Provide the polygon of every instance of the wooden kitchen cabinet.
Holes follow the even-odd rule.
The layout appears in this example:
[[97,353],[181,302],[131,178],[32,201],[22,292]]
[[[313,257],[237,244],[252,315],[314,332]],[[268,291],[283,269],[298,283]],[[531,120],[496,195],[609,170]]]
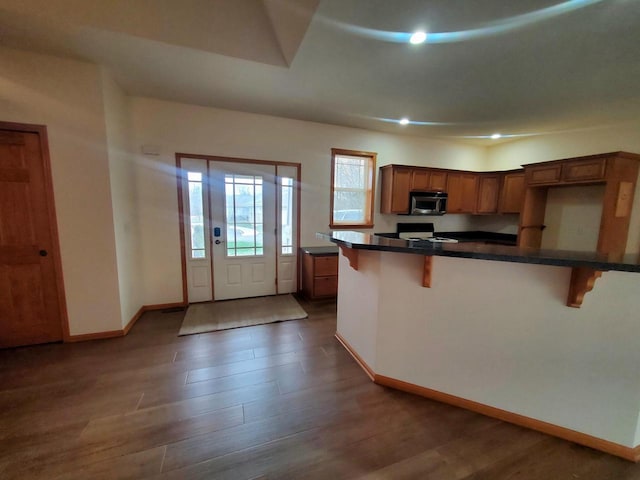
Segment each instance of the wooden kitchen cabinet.
[[448,175],[446,171],[438,170],[433,170],[431,173],[429,183],[429,190],[436,191],[446,191],[447,187]]
[[583,161],[582,160],[566,161],[562,163],[562,180],[566,182],[577,182],[596,181],[604,179],[606,168],[606,158],[594,158],[594,159]]
[[597,248],[598,253],[607,254],[610,258],[621,258],[625,253],[636,184],[640,167],[640,155],[626,152],[612,152],[606,153],[525,165],[525,193],[520,219],[518,238],[518,246],[540,248],[543,232],[548,189],[566,186],[574,186],[600,184],[604,185],[604,192]]
[[545,185],[560,183],[562,166],[560,163],[554,163],[556,164],[531,166],[525,170],[526,182],[529,185]]
[[381,198],[380,209],[381,213],[387,213],[404,214],[409,213],[409,193],[411,188],[413,169],[412,167],[393,165],[388,165],[381,168]]
[[499,205],[498,209],[499,213],[520,213],[524,199],[525,189],[525,175],[523,170],[507,173],[503,174]]
[[413,191],[426,191],[430,190],[430,186],[431,174],[430,170],[423,168],[414,168],[412,172],[412,178],[410,190]]
[[302,291],[305,298],[312,300],[335,297],[337,295],[338,277],[338,257],[337,248],[329,247],[307,247],[301,249],[302,257]]
[[500,187],[501,175],[495,174],[480,174],[478,182],[478,194],[476,208],[476,213],[481,214],[488,214],[497,213]]
[[447,177],[447,185],[446,190],[448,194],[447,213],[474,213],[476,208],[479,175],[471,172],[459,172],[448,172]]

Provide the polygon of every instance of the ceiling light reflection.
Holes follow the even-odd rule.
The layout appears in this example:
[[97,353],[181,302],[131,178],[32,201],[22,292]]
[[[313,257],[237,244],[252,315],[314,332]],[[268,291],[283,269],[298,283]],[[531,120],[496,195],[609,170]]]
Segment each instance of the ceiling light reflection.
[[384,122],[405,125],[433,126],[446,126],[463,125],[460,123],[441,122],[421,121],[410,120],[406,117],[399,119],[395,118],[372,117],[361,115],[357,116],[361,118],[371,119]]
[[[478,28],[468,30],[452,32],[435,32],[431,33],[419,32],[412,33],[404,32],[397,32],[378,30],[349,24],[326,18],[321,19],[333,26],[350,32],[354,34],[381,41],[397,43],[450,43],[471,40],[500,34],[542,21],[582,8],[604,1],[605,0],[568,0],[560,3],[538,10],[488,23]],[[424,37],[421,42],[415,42],[411,39],[422,33]]]
[[417,31],[411,35],[410,40],[409,38],[409,43],[414,44],[419,44],[424,43],[427,38],[427,34],[425,32],[421,31]]

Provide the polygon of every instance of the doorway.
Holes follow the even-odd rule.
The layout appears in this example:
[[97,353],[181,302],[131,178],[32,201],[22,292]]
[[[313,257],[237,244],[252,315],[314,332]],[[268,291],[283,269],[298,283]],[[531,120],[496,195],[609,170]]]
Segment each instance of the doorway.
[[59,341],[68,335],[58,239],[46,131],[46,127],[0,122],[0,347],[12,347]]
[[298,285],[297,248],[299,242],[298,213],[300,164],[181,154],[177,154],[179,200],[183,271],[183,292],[186,303],[253,297],[295,292]]

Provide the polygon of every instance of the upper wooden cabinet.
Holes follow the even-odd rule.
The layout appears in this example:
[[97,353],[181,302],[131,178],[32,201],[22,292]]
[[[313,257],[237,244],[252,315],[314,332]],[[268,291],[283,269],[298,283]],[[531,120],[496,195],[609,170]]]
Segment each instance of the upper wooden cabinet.
[[606,174],[607,158],[602,156],[589,156],[575,159],[560,160],[527,165],[525,167],[527,185],[533,186],[556,185],[568,183],[598,183],[604,181]]
[[526,165],[525,166],[525,196],[520,217],[518,240],[520,246],[539,248],[542,240],[548,189],[565,186],[601,184],[605,186],[597,249],[599,253],[608,254],[610,259],[622,256],[625,252],[634,195],[640,163],[640,155],[624,152],[614,152]]
[[430,188],[431,173],[430,170],[423,168],[414,168],[412,172],[412,177],[410,190],[412,191],[429,190]]
[[490,214],[498,212],[498,202],[499,196],[501,175],[497,174],[479,174],[478,194],[476,208],[476,213],[481,214]]
[[435,191],[446,191],[447,187],[448,175],[447,171],[439,170],[432,170],[430,178],[429,189]]
[[592,158],[584,160],[569,160],[562,163],[562,181],[569,182],[581,182],[602,180],[605,178],[606,168],[606,158]]
[[381,195],[380,212],[388,214],[409,214],[409,192],[414,191],[446,191],[449,195],[447,212],[452,213],[491,214],[500,213],[515,213],[519,212],[524,190],[524,171],[494,172],[479,173],[473,172],[398,165],[387,165],[380,168],[381,186]]
[[448,194],[447,213],[474,213],[476,209],[477,196],[478,192],[478,183],[479,175],[471,172],[447,172],[447,186],[446,191]]
[[388,165],[381,168],[381,183],[382,187],[380,208],[382,213],[408,214],[409,210],[409,193],[411,189],[414,168],[395,165]]
[[381,200],[380,209],[381,213],[386,213],[405,214],[409,213],[409,191],[433,191],[437,190],[446,191],[447,187],[447,171],[432,169],[424,167],[413,167],[397,165],[387,165],[380,168],[381,174]]
[[544,165],[533,165],[527,169],[525,169],[526,183],[529,185],[534,185],[555,184],[561,181],[561,164]]
[[525,173],[521,170],[505,173],[502,178],[502,185],[501,189],[499,207],[498,209],[499,213],[520,213],[525,193]]

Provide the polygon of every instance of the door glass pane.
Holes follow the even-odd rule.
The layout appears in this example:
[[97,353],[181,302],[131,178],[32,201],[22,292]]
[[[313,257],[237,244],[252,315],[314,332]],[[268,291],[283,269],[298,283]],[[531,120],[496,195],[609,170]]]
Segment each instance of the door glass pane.
[[293,254],[293,178],[282,177],[281,182],[281,224],[280,228],[281,234],[281,254]]
[[202,174],[198,172],[188,172],[187,176],[188,180],[190,223],[191,253],[191,258],[206,258],[205,247],[204,215],[203,204]]
[[263,220],[262,177],[245,175],[225,174],[225,209],[227,230],[226,234],[227,256],[231,257],[244,256],[255,256],[263,254]]

